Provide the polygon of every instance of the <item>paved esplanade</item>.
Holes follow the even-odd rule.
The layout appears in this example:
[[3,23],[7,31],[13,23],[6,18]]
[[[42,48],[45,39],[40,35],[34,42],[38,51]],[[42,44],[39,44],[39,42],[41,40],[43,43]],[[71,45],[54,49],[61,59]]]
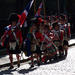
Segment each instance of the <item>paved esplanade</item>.
[[61,61],[54,62],[46,64],[43,64],[39,67],[38,68],[36,64],[35,63],[35,67],[31,69],[29,69],[30,65],[30,63],[29,65],[30,61],[24,64],[24,63],[20,66],[21,67],[16,69],[16,67],[12,70],[5,70],[5,67],[0,73],[0,75],[75,75],[75,46],[71,46],[73,47],[69,47],[68,55],[66,59]]

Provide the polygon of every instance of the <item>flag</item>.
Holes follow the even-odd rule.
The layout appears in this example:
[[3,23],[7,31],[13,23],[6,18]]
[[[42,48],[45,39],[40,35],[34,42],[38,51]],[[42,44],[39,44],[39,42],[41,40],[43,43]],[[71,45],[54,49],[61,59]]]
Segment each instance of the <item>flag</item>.
[[[32,29],[32,22],[28,32],[27,37],[26,44],[27,42],[26,47],[27,45],[26,50],[27,55],[25,56],[30,56],[31,54],[31,44],[30,40]],[[36,17],[40,16],[40,12],[42,8],[42,3],[41,3],[35,16]],[[30,47],[29,48],[29,46],[30,46]]]
[[[40,12],[42,9],[42,7],[43,3],[41,3],[35,16],[35,18],[39,16],[40,16]],[[32,23],[29,29],[28,33],[31,32],[32,32],[32,27],[31,29],[32,25]],[[28,37],[28,34],[27,35]]]
[[29,26],[27,25],[27,21],[24,22],[24,27],[25,27]]
[[[40,12],[42,9],[42,7],[43,3],[41,3],[35,16],[35,18],[39,16],[40,16]],[[32,25],[31,23],[27,36],[28,39],[30,36],[31,31],[32,33]]]
[[29,3],[20,16],[21,16],[21,17],[17,25],[21,25],[22,26],[25,21],[27,16],[28,16],[28,13],[30,9],[31,8],[34,1],[35,0],[31,0]]
[[10,30],[11,26],[12,25],[9,25],[4,28],[5,31]]
[[40,12],[42,9],[42,7],[43,3],[41,3],[35,16],[36,17],[40,16]]
[[4,42],[6,38],[6,36],[8,32],[11,28],[11,25],[7,26],[4,28],[5,32],[3,36],[1,37],[3,37],[2,40],[1,46],[4,46]]
[[[19,16],[18,14],[19,19],[19,23],[18,21],[17,25],[23,25],[24,22],[27,16],[30,9],[31,8],[34,1],[35,0],[31,0],[24,10]],[[10,30],[11,26],[11,25],[8,26],[4,28],[5,32],[6,30]]]

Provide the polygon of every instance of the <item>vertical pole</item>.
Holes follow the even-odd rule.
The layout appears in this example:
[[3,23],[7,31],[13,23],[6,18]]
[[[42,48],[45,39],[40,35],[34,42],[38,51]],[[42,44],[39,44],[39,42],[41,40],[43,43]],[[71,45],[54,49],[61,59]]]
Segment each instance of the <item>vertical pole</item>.
[[36,10],[36,0],[34,0],[34,16],[35,18]]
[[43,5],[44,15],[44,20],[46,16],[45,8],[44,1],[45,0],[42,0]]
[[52,10],[51,12],[51,16],[50,14],[51,18],[50,22],[51,24],[51,29],[52,27]]
[[66,12],[66,8],[65,7],[66,1],[64,0],[64,15]]
[[66,17],[67,15],[66,19],[67,17],[67,23],[66,21],[67,25],[67,31],[68,29],[68,14],[66,10]]
[[60,9],[59,0],[57,0],[58,2],[58,14],[60,14]]

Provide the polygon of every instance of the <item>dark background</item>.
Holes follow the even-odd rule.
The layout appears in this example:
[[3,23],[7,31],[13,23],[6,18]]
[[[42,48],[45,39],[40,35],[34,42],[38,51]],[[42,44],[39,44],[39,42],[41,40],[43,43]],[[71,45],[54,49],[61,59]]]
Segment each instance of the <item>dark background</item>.
[[[21,14],[21,13],[30,1],[31,0],[0,0],[0,20],[6,20],[9,16],[10,13],[15,13],[13,12],[20,14]],[[63,13],[65,9],[66,10],[68,11],[68,14],[74,14],[75,12],[75,0],[59,0],[60,8],[60,13]],[[58,0],[44,0],[45,7],[46,13],[46,15],[50,15],[50,14],[52,10],[54,15],[57,11],[58,13]],[[36,2],[36,6],[35,4],[36,8],[36,12],[39,6],[42,1],[43,0],[35,0]],[[32,16],[34,16],[34,8],[33,5],[29,13],[29,17]],[[43,11],[42,9],[42,13],[43,15]]]

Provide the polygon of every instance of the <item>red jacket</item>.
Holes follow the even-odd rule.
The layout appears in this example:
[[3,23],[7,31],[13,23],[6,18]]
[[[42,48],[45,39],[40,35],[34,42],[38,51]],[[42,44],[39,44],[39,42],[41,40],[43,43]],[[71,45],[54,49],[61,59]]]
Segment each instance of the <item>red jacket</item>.
[[64,31],[64,35],[68,35],[66,36],[69,37],[71,36],[70,27],[69,25],[67,29],[67,25],[65,23],[64,25],[60,25],[60,29]]
[[64,32],[63,30],[58,31],[60,30],[57,31],[53,30],[51,32],[53,33],[54,39],[55,40],[60,40],[58,41],[63,42],[64,36],[63,38],[64,34],[63,36]]
[[[52,42],[53,42],[53,38],[54,38],[52,33],[46,33],[48,34],[44,34],[44,37],[43,41],[47,43]],[[45,35],[49,38],[48,40],[45,36]]]
[[38,31],[35,33],[36,39],[39,39],[39,42],[42,42],[43,40],[43,35]]
[[[35,31],[35,33],[34,33],[36,38],[34,38],[33,34],[33,33],[32,31],[31,41],[32,43],[35,42],[35,41],[36,39],[38,42],[42,42],[43,40],[43,36],[41,32],[39,31]],[[34,41],[33,39],[35,39]]]
[[[16,37],[19,41],[19,45],[22,45],[22,34],[20,28],[17,27],[15,31]],[[10,43],[12,39],[13,41],[15,37],[14,36],[12,33],[12,27],[8,32],[6,36],[9,37],[9,41]],[[5,33],[6,35],[6,30],[4,34],[2,37],[4,37]]]

